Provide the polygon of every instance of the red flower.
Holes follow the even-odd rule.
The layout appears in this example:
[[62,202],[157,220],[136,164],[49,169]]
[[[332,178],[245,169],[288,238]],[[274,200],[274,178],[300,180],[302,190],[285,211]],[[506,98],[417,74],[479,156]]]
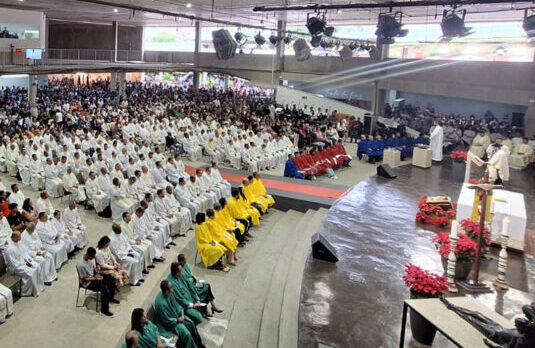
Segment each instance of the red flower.
[[[474,222],[468,219],[465,219],[460,221],[461,228],[463,229],[468,237],[477,243],[477,239],[480,232],[480,227],[479,222]],[[486,246],[490,245],[491,241],[490,233],[489,228],[485,226],[482,238],[482,245]]]
[[407,264],[405,267],[405,274],[403,278],[407,287],[408,287],[413,291],[419,293],[424,293],[430,295],[440,295],[448,292],[448,283],[447,278],[420,268],[411,264]]
[[470,179],[469,182],[471,184],[478,184],[479,183],[477,179]]
[[[455,254],[458,260],[473,260],[475,253],[477,249],[477,243],[462,233],[458,233],[458,239],[455,250]],[[450,238],[449,233],[445,232],[436,235],[432,240],[438,250],[440,255],[447,259],[451,250]]]
[[467,158],[467,153],[462,151],[453,151],[450,156],[452,160],[456,160],[460,161],[468,159]]

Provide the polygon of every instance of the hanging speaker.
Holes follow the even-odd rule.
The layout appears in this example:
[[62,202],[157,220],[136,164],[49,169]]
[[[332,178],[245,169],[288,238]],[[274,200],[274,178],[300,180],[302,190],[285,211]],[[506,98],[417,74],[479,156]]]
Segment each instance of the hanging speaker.
[[296,59],[298,61],[305,61],[309,59],[311,54],[311,50],[309,46],[305,40],[301,38],[295,41],[293,45],[294,50]]
[[221,29],[220,30],[212,31],[212,36],[217,58],[220,60],[226,60],[232,58],[235,54],[238,45],[232,36],[228,31],[229,30]]
[[330,262],[337,262],[338,258],[335,250],[333,246],[318,232],[311,237],[312,247],[312,253],[314,258],[319,259]]

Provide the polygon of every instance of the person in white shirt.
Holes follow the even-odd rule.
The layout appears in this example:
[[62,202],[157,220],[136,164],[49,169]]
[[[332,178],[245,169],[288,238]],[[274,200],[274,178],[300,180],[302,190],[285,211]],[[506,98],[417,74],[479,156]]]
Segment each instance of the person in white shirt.
[[168,244],[175,245],[170,236],[171,231],[169,222],[161,217],[157,211],[156,213],[155,206],[153,196],[150,194],[146,194],[145,199],[140,202],[140,206],[143,207],[145,212],[143,216],[149,227],[154,226],[158,226],[160,231],[164,236],[165,245],[168,247]]
[[45,249],[39,236],[35,231],[36,225],[33,223],[29,223],[26,228],[26,229],[22,234],[22,239],[21,243],[25,251],[32,259],[34,261],[40,265],[41,278],[44,282],[45,285],[50,286],[52,281],[57,280],[57,276],[55,264],[52,254]]
[[182,206],[188,208],[190,211],[192,216],[197,216],[195,215],[203,211],[203,202],[191,193],[186,183],[186,178],[180,178],[178,184],[175,188],[173,193],[175,197],[179,202]]
[[17,164],[15,171],[18,169],[22,182],[26,185],[30,185],[30,179],[31,175],[30,170],[30,158],[27,154],[26,150],[24,148],[21,152],[20,157],[16,158]]
[[258,163],[253,157],[250,151],[250,147],[247,143],[244,145],[244,149],[241,152],[241,157],[243,162],[248,165],[249,169],[249,171],[254,172],[258,171]]
[[12,232],[13,232],[9,223],[6,217],[1,215],[0,220],[0,251],[4,249],[8,245],[9,241],[11,238]]
[[164,261],[163,252],[165,248],[165,243],[164,236],[159,230],[159,226],[148,226],[145,219],[143,217],[145,213],[144,209],[141,207],[137,207],[135,214],[132,218],[133,230],[134,238],[141,241],[146,240],[151,242],[155,250],[155,252],[153,260],[159,262]]
[[87,237],[86,228],[82,222],[75,202],[70,202],[68,208],[65,209],[62,215],[62,219],[68,232],[73,234],[76,238],[78,242],[77,242],[76,246],[78,249],[82,249],[86,246],[87,242]]
[[26,199],[24,194],[23,193],[19,188],[17,184],[12,184],[11,187],[11,191],[12,191],[8,198],[8,203],[15,203],[19,206],[17,207],[22,207],[25,200]]
[[153,258],[155,258],[155,250],[154,246],[150,240],[146,239],[136,239],[134,232],[134,228],[131,216],[127,211],[123,215],[123,219],[120,226],[123,234],[127,237],[133,249],[140,254],[141,254],[144,260],[143,265],[144,266],[143,271],[144,274],[148,273],[147,268],[154,268],[153,263]]
[[79,242],[76,235],[72,231],[68,230],[62,218],[60,210],[55,210],[53,214],[53,218],[50,220],[55,231],[65,240],[67,253],[70,254],[77,250],[77,246]]
[[49,220],[47,214],[42,211],[39,215],[39,220],[36,227],[36,232],[39,236],[42,242],[47,251],[53,255],[56,269],[58,269],[68,260],[66,239],[56,232],[56,231]]
[[215,184],[219,187],[221,187],[224,189],[225,193],[226,194],[222,195],[228,199],[231,195],[231,190],[232,188],[230,183],[222,177],[218,167],[218,164],[214,161],[211,166],[211,170],[206,172],[208,172],[209,173],[213,183],[217,183]]
[[4,285],[0,284],[0,323],[6,322],[5,321],[7,316],[9,316],[13,314],[13,295],[10,289]]
[[142,276],[142,272],[144,268],[144,260],[141,254],[136,252],[131,246],[127,237],[123,232],[119,224],[112,224],[112,232],[109,236],[110,240],[110,249],[117,260],[128,274],[130,284],[137,286],[139,286],[144,280]]
[[154,205],[154,209],[159,218],[164,220],[168,222],[170,227],[170,236],[185,236],[185,234],[180,228],[180,223],[178,217],[172,212],[170,208],[166,203],[165,199],[164,190],[159,189],[153,203]]
[[113,180],[111,190],[111,201],[112,219],[114,223],[120,223],[122,216],[123,212],[133,213],[135,205],[128,197],[125,189],[121,185],[120,179],[116,177]]
[[21,277],[22,279],[22,296],[39,296],[42,291],[44,291],[44,282],[41,277],[40,266],[37,262],[34,262],[30,256],[26,252],[20,242],[21,240],[21,233],[17,231],[12,233],[11,241],[3,253],[8,271]]
[[86,200],[85,186],[80,184],[76,176],[72,171],[72,170],[69,166],[66,173],[63,177],[63,185],[66,191],[72,194],[75,202],[82,202]]
[[54,208],[51,201],[48,196],[48,194],[45,190],[40,193],[40,198],[37,200],[35,210],[39,213],[45,212],[48,216],[52,216],[53,213],[55,209]]
[[132,202],[137,203],[143,198],[143,193],[139,192],[137,183],[135,182],[137,181],[135,176],[130,176],[132,177],[129,177],[128,181],[125,186],[125,190],[127,194],[128,197]]
[[34,190],[41,191],[44,187],[44,167],[42,162],[38,158],[36,153],[34,153],[30,162],[30,184]]
[[111,240],[108,236],[104,236],[100,238],[97,244],[97,252],[95,258],[96,264],[100,267],[104,274],[112,276],[115,280],[116,288],[118,289],[124,286],[128,282],[129,278],[128,274],[124,268],[117,261],[112,253],[110,249]]
[[44,175],[45,187],[50,197],[55,198],[62,196],[64,194],[63,185],[63,181],[59,177],[59,172],[57,168],[50,157],[46,159]]
[[204,194],[196,181],[196,176],[192,175],[191,177],[190,175],[190,181],[189,179],[187,187],[189,190],[191,195],[192,195],[203,203],[203,210],[205,211],[210,208],[210,206],[214,203],[210,196]]
[[183,208],[173,194],[173,189],[170,185],[165,188],[164,194],[164,200],[166,205],[171,213],[175,215],[178,219],[180,224],[180,232],[185,234],[189,230],[193,228],[192,220],[192,216],[190,210],[186,208]]

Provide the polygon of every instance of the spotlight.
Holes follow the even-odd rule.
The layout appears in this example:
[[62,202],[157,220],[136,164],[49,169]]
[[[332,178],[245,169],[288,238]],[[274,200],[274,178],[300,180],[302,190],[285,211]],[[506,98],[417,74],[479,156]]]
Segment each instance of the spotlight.
[[312,17],[308,17],[307,20],[306,26],[312,36],[315,36],[320,34],[324,32],[326,24],[324,18]]
[[112,11],[115,13],[119,12],[118,11],[118,9],[116,8]]
[[356,42],[351,42],[348,46],[349,49],[353,51],[353,50],[357,49],[358,45]]
[[377,29],[375,33],[378,42],[384,44],[391,44],[395,42],[394,37],[402,37],[407,36],[408,30],[402,28],[403,24],[401,23],[402,17],[402,13],[398,11],[393,14],[385,13],[380,13],[378,19]]
[[292,40],[291,36],[289,35],[287,35],[283,40],[285,44],[289,44]]
[[456,14],[454,10],[444,10],[441,25],[444,40],[445,39],[451,39],[457,37],[464,37],[472,34],[471,27],[466,27],[464,22],[466,14],[466,10],[462,10],[462,17],[460,17]]
[[187,3],[186,6],[187,8],[191,8],[192,6],[192,4],[191,3]]
[[312,36],[312,38],[310,42],[312,46],[316,48],[319,47],[320,43],[322,40],[322,36],[320,35],[316,36]]
[[236,32],[234,35],[234,37],[236,41],[236,42],[241,43],[241,42],[244,38],[244,35],[240,32]]
[[279,40],[279,38],[273,34],[269,37],[269,39],[270,43],[275,46]]
[[522,26],[527,35],[529,40],[531,41],[534,37],[535,39],[535,15],[533,15],[527,16],[527,10],[525,10],[524,18]]
[[255,41],[258,46],[261,46],[266,43],[266,39],[262,36],[260,30],[257,35],[254,38]]
[[320,42],[320,46],[325,49],[330,48],[334,47],[333,46],[333,42],[332,41],[328,41],[324,39],[323,38]]
[[328,36],[326,37],[331,37],[333,35],[334,31],[334,27],[330,26],[328,27],[326,27],[324,31],[324,35]]

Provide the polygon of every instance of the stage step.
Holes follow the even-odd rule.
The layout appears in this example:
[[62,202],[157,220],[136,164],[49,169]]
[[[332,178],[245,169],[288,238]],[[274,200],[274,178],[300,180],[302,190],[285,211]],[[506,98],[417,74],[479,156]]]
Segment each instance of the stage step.
[[279,339],[278,343],[278,347],[291,348],[298,348],[298,340],[299,310],[303,272],[308,256],[311,251],[311,236],[318,231],[322,221],[329,209],[321,208],[315,214],[307,226],[307,229],[301,234],[293,252],[293,257],[288,272],[282,300],[278,335]]
[[262,247],[255,256],[250,265],[245,278],[243,286],[235,303],[229,319],[228,327],[226,332],[223,347],[252,347],[257,346],[262,315],[263,308],[269,291],[272,279],[272,275],[281,253],[285,245],[298,235],[303,231],[296,228],[303,224],[302,219],[305,214],[290,210],[278,221],[274,224]]
[[269,291],[263,308],[262,319],[258,343],[258,347],[262,348],[277,347],[279,343],[279,327],[281,310],[283,303],[284,290],[286,285],[289,270],[294,267],[293,261],[295,250],[300,250],[303,237],[312,226],[317,212],[313,210],[308,210],[298,223],[299,224],[289,227],[294,238],[288,240],[278,259],[277,264],[274,270]]

